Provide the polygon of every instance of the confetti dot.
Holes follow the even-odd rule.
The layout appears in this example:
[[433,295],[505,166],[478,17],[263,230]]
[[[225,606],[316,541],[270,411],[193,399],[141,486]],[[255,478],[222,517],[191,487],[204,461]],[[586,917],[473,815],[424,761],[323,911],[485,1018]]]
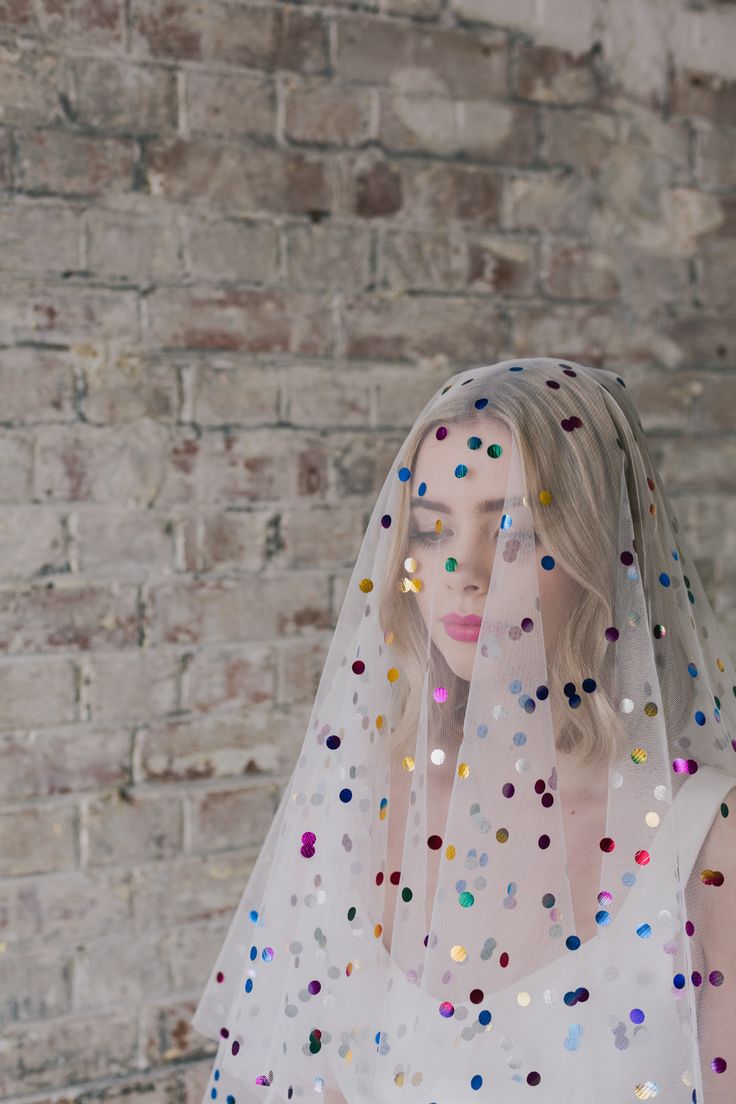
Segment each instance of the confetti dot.
[[477,450],[482,445],[482,441],[480,437],[476,436],[471,436],[467,441],[467,446],[473,450]]
[[397,668],[393,667],[390,667],[387,673],[388,680],[392,683],[396,681],[399,677],[399,672]]
[[360,581],[359,586],[360,590],[365,593],[369,593],[373,588],[373,584],[372,580],[368,578],[365,578]]
[[527,1083],[531,1086],[536,1086],[540,1084],[541,1080],[541,1075],[536,1071],[531,1071],[527,1076]]
[[553,569],[555,566],[555,560],[551,555],[545,554],[541,559],[541,565],[543,569],[548,571]]
[[343,788],[339,793],[340,800],[344,803],[350,802],[352,798],[352,791],[348,788]]
[[402,466],[398,471],[398,477],[402,482],[406,482],[411,476],[411,471],[408,467]]
[[447,688],[442,687],[436,687],[433,692],[433,696],[435,701],[440,703],[446,701],[448,696]]
[[711,1067],[713,1071],[719,1074],[725,1072],[727,1065],[726,1060],[722,1057],[714,1057],[711,1062]]
[[663,587],[670,587],[670,578],[668,574],[663,571],[659,576],[659,581]]
[[435,435],[438,440],[443,440],[447,437],[448,433],[447,427],[443,426],[437,428]]
[[495,443],[488,447],[487,452],[488,455],[493,458],[500,458],[503,452],[502,445]]
[[362,674],[365,670],[365,665],[364,661],[357,659],[352,664],[352,669],[354,673],[358,674]]
[[448,557],[445,561],[445,570],[449,572],[454,572],[457,567],[457,562],[456,558],[452,557]]
[[489,400],[484,397],[475,400],[474,405],[476,409],[484,409],[487,405]]
[[482,1087],[483,1079],[481,1075],[477,1074],[471,1078],[470,1085],[473,1090],[478,1090]]
[[552,501],[552,495],[550,491],[546,490],[541,490],[539,493],[539,500],[541,504],[545,506],[550,504]]
[[604,634],[606,639],[610,642],[616,642],[619,638],[619,632],[615,627],[611,626],[607,627]]
[[468,469],[467,465],[460,463],[455,467],[454,471],[455,477],[461,478],[468,474]]

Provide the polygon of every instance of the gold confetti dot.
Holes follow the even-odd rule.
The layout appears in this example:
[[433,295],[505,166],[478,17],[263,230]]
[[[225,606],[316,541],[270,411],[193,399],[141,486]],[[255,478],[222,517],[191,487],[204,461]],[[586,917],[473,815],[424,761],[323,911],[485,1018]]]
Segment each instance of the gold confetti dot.
[[723,661],[720,657],[716,659],[716,664],[719,670],[719,671],[723,672],[725,670],[725,666]]
[[631,758],[634,763],[641,764],[646,762],[647,757],[647,753],[645,749],[639,747],[632,750],[631,754]]
[[389,645],[393,643],[395,638],[394,630],[387,629],[384,634],[384,642]]
[[445,854],[448,859],[451,860],[456,856],[456,849],[454,845],[448,845],[445,851]]
[[437,534],[441,534],[443,530],[443,524],[441,519],[437,519],[435,523],[435,531]]
[[379,714],[376,718],[375,725],[376,723],[376,728],[380,730],[383,726],[383,722],[384,720],[383,715]]
[[388,680],[392,683],[396,681],[399,677],[399,672],[397,668],[393,667],[390,667],[387,673]]
[[418,577],[410,580],[410,586],[412,591],[416,593],[420,592],[423,588],[423,582]]
[[470,768],[468,763],[461,763],[458,767],[458,776],[463,779],[469,778],[470,773]]
[[658,713],[658,707],[655,702],[650,701],[645,704],[644,709],[645,714],[650,717],[655,717]]
[[453,961],[460,963],[465,961],[468,953],[466,948],[461,945],[456,945],[451,948],[450,955]]
[[404,770],[408,772],[412,772],[415,768],[415,760],[410,756],[405,756],[402,761],[402,765]]
[[552,501],[552,495],[550,491],[546,490],[541,490],[539,493],[539,500],[542,505],[549,505]]
[[363,578],[359,584],[359,587],[362,592],[367,593],[373,590],[373,584],[372,580],[368,578]]
[[499,828],[496,833],[496,838],[498,842],[503,843],[507,842],[509,837],[509,831],[505,828]]

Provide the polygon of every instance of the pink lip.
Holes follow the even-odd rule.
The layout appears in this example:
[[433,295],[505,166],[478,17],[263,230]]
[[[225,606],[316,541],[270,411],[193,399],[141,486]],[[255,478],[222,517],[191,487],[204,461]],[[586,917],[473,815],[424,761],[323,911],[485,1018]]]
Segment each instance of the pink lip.
[[460,615],[456,613],[451,613],[446,615],[441,619],[448,635],[454,639],[467,642],[477,641],[482,621],[480,616],[471,614],[465,615]]

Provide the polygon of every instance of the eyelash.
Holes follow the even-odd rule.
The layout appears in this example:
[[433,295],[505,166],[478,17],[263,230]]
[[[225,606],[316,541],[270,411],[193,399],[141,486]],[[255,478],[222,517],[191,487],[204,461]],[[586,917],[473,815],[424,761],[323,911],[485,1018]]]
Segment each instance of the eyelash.
[[[434,540],[428,539],[429,535],[435,531],[430,530],[428,531],[417,531],[410,534],[410,539],[416,539],[423,547],[430,547],[435,546],[441,543],[441,540]],[[541,542],[540,538],[535,531],[535,544],[540,544]]]

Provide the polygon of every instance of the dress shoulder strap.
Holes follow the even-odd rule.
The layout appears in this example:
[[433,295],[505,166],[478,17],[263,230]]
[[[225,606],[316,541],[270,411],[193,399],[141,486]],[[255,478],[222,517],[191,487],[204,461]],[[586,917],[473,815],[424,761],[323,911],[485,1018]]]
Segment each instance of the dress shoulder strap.
[[696,859],[724,799],[730,790],[736,786],[736,777],[724,771],[708,766],[701,766],[695,774],[690,776],[674,798],[673,807],[678,838],[680,878],[684,881],[688,879]]

